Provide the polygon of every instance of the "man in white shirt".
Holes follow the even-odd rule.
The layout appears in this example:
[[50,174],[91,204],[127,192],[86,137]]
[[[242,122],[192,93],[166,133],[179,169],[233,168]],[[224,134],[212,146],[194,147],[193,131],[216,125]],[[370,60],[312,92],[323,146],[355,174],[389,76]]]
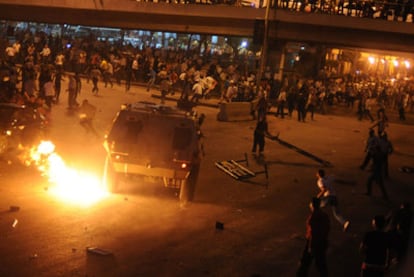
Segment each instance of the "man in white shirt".
[[51,50],[46,43],[45,45],[40,53],[39,53],[42,58],[42,60],[44,63],[48,63],[49,61],[50,56],[51,54]]
[[206,99],[207,98],[210,92],[215,89],[216,85],[217,85],[217,81],[212,77],[210,76],[206,76],[208,77],[202,78],[203,84],[203,88],[204,90],[203,95]]
[[14,63],[15,61],[15,57],[17,53],[15,48],[11,45],[7,46],[9,47],[6,47],[5,51],[7,56],[7,60],[10,62]]
[[192,99],[191,97],[191,102],[199,103],[199,99],[201,99],[203,95],[203,85],[200,80],[194,84],[192,88],[193,94]]
[[342,225],[344,233],[346,232],[349,226],[350,222],[344,219],[340,213],[338,207],[338,200],[334,189],[331,182],[330,178],[326,177],[324,169],[319,169],[316,175],[317,177],[317,185],[320,190],[317,197],[321,199],[321,207],[328,205],[330,205],[334,216],[337,221]]

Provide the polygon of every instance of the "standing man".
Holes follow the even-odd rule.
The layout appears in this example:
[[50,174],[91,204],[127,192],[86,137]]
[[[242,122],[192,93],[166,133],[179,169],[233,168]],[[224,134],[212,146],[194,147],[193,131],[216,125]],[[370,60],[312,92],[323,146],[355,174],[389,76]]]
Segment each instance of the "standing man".
[[91,78],[92,80],[93,86],[92,93],[95,95],[97,95],[99,91],[98,84],[99,79],[101,76],[101,71],[95,66],[94,66],[90,73]]
[[56,104],[59,103],[59,99],[61,91],[61,84],[63,77],[63,71],[61,70],[57,70],[54,77],[54,81],[55,97],[55,102]]
[[379,143],[383,157],[383,170],[384,176],[387,180],[389,177],[389,172],[388,159],[389,155],[393,153],[393,146],[390,140],[389,140],[386,132],[383,132],[381,136],[380,134],[379,141]]
[[372,221],[373,231],[367,232],[364,236],[360,246],[360,251],[364,257],[363,262],[361,268],[361,277],[381,277],[385,276],[385,272],[387,268],[390,244],[390,239],[388,234],[383,230],[385,226],[385,220],[384,216],[375,216]]
[[308,276],[308,271],[313,259],[315,259],[315,264],[319,272],[321,277],[325,277],[328,276],[328,272],[326,258],[326,253],[328,246],[328,239],[330,228],[330,221],[328,215],[320,209],[321,200],[319,198],[313,197],[310,206],[311,213],[308,217],[306,223],[306,244],[296,276],[299,277],[304,277]]
[[52,107],[53,98],[55,95],[55,91],[51,77],[44,85],[44,89],[45,101],[46,104],[49,109],[49,111]]
[[68,109],[72,109],[77,107],[78,105],[77,101],[76,103],[77,91],[77,82],[74,76],[70,73],[68,85],[68,90],[67,88],[68,94]]
[[340,223],[343,228],[343,230],[345,233],[348,229],[350,223],[349,220],[345,220],[339,211],[338,204],[338,199],[335,191],[332,185],[331,181],[326,175],[324,169],[319,169],[316,175],[317,177],[317,185],[320,190],[317,196],[321,201],[321,207],[328,205],[331,207],[334,216],[336,220]]
[[365,168],[369,163],[373,156],[375,152],[376,146],[380,145],[379,144],[379,140],[377,136],[375,135],[375,131],[372,129],[370,129],[369,132],[369,136],[367,139],[365,147],[365,152],[366,154],[363,162],[360,166],[361,171],[362,170],[366,169]]
[[370,196],[371,196],[372,187],[372,183],[375,181],[378,185],[382,192],[384,201],[385,200],[389,200],[388,195],[385,189],[384,185],[383,170],[384,160],[380,145],[377,145],[375,148],[374,153],[372,157],[372,170],[369,176],[366,184],[367,190],[365,194],[365,195]]
[[145,90],[149,92],[152,87],[155,83],[157,75],[157,74],[153,67],[152,67],[149,69],[148,76],[147,89]]
[[306,104],[308,95],[308,90],[306,86],[306,84],[303,84],[298,93],[296,97],[296,105],[298,116],[298,121],[301,122],[305,122],[306,112]]
[[258,119],[254,132],[254,137],[252,149],[252,153],[256,155],[257,146],[259,146],[259,155],[263,155],[264,148],[265,144],[265,137],[266,135],[272,137],[268,130],[268,124],[265,115],[261,114]]
[[159,87],[161,94],[161,104],[163,104],[165,103],[166,95],[168,94],[170,87],[170,85],[168,73],[165,69],[163,69],[158,73],[158,77],[160,78],[160,83]]
[[287,88],[284,85],[280,91],[277,101],[277,110],[275,116],[279,116],[279,114],[282,119],[284,118],[284,109],[287,98],[287,94],[286,93]]

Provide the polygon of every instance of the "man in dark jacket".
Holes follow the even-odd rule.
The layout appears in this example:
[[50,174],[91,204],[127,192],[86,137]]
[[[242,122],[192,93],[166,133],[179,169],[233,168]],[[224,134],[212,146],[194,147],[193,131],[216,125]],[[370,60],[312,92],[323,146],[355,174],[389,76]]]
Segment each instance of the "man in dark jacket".
[[315,264],[319,272],[321,277],[328,276],[328,273],[326,259],[326,253],[328,246],[328,239],[330,228],[330,221],[328,215],[320,209],[320,199],[314,196],[310,205],[311,213],[308,217],[306,223],[306,245],[302,256],[300,265],[297,273],[297,277],[308,276],[308,271],[313,259],[315,259]]

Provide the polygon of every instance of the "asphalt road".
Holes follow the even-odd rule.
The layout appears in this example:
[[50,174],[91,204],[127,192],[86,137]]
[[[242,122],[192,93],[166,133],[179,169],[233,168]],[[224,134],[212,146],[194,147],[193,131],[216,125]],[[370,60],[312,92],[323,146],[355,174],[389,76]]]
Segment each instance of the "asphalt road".
[[[184,206],[179,203],[176,191],[161,186],[130,182],[122,193],[109,195],[93,205],[85,206],[65,202],[53,194],[50,183],[35,170],[10,159],[0,160],[0,276],[249,276],[295,276],[295,270],[304,245],[305,220],[309,212],[308,205],[310,198],[317,193],[315,172],[321,167],[319,163],[267,139],[264,160],[257,160],[250,154],[254,121],[220,122],[216,120],[217,108],[199,106],[197,110],[207,115],[204,127],[205,156],[202,164],[194,201]],[[350,116],[321,115],[317,114],[314,121],[301,123],[294,119],[281,119],[269,115],[270,132],[280,133],[280,138],[334,164],[331,168],[326,168],[328,174],[334,176],[342,212],[351,222],[349,231],[345,234],[333,217],[328,256],[330,276],[358,276],[361,259],[358,248],[363,232],[370,230],[370,219],[377,214],[386,214],[404,200],[414,201],[414,175],[400,172],[398,168],[402,166],[414,166],[414,126],[393,121],[390,125],[388,133],[396,151],[390,158],[390,179],[385,183],[392,201],[384,202],[377,187],[374,186],[374,197],[363,196],[368,173],[357,169],[363,158],[364,145],[370,123],[366,120],[361,122]],[[101,85],[100,96],[92,96],[90,84],[84,83],[79,100],[87,99],[98,108],[95,126],[101,138],[86,133],[78,123],[76,115],[68,113],[64,92],[61,104],[53,107],[50,138],[56,146],[56,151],[68,165],[101,176],[104,163],[103,136],[120,104],[142,100],[158,101],[142,88],[136,87],[126,94],[123,87],[105,88]],[[262,174],[243,182],[235,180],[215,167],[215,161],[244,159],[244,153],[248,153],[249,168],[257,172],[263,171],[263,161],[269,166],[269,180]],[[392,270],[389,276],[412,276],[414,270],[411,266],[400,271]],[[108,251],[110,256],[86,252],[86,247],[97,247]],[[216,228],[216,223],[221,223],[224,229]],[[19,206],[18,210],[10,210],[10,206]],[[313,267],[311,276],[317,276]]]

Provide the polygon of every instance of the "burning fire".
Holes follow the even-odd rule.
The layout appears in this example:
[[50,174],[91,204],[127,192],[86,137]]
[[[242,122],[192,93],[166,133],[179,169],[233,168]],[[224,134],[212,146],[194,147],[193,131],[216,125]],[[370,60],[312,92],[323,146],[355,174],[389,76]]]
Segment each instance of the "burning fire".
[[48,189],[53,195],[66,202],[87,206],[91,205],[108,196],[109,193],[98,176],[66,166],[64,161],[55,151],[55,145],[50,141],[42,141],[39,145],[31,150],[30,157],[42,174],[47,177],[52,186]]

